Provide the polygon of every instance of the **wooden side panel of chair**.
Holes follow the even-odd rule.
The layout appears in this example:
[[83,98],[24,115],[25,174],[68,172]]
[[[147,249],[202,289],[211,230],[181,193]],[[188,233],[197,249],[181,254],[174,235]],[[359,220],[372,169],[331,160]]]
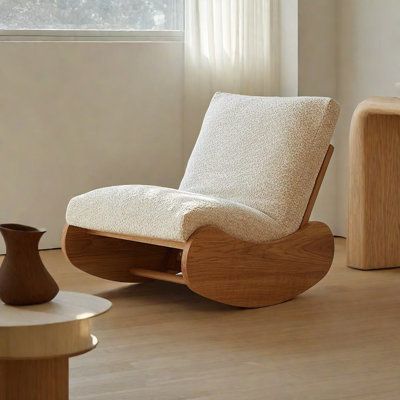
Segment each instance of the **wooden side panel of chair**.
[[[178,249],[90,234],[88,230],[72,226],[66,226],[63,239],[63,250],[73,265],[85,272],[109,280],[128,282],[139,282],[149,279],[158,279],[187,285],[193,291],[209,299],[230,305],[249,308],[266,306],[280,303],[295,297],[317,283],[328,271],[332,262],[334,250],[333,235],[327,226],[320,222],[310,222],[293,234],[279,240],[261,243],[241,241],[213,227],[200,228],[190,238],[182,251]],[[175,275],[182,268],[183,277]]]
[[143,277],[135,276],[129,271],[136,267],[145,268],[149,270],[164,271],[167,269],[180,268],[175,264],[180,261],[179,256],[182,250],[127,240],[122,240],[117,238],[95,235],[91,234],[89,230],[73,226],[67,225],[64,230],[62,242],[62,248],[64,253],[73,265],[85,272],[109,280],[125,282],[140,282],[148,279]]
[[334,243],[333,236],[328,226],[320,222],[311,222],[293,234],[279,240],[262,243],[256,243],[241,241],[213,227],[206,227],[198,230],[190,238],[183,252],[182,261],[182,270],[184,279],[189,288],[195,292],[207,298],[226,304],[242,307],[262,307],[280,303],[291,299],[313,286],[327,273],[332,263],[334,251]]

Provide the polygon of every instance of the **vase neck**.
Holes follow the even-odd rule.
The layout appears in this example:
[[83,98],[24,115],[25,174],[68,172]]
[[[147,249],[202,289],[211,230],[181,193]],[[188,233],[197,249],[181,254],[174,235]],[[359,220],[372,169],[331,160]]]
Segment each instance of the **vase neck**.
[[7,251],[12,250],[15,248],[38,249],[38,244],[40,239],[45,232],[44,230],[41,230],[27,226],[15,224],[2,224],[0,227],[0,231],[3,237],[7,247]]

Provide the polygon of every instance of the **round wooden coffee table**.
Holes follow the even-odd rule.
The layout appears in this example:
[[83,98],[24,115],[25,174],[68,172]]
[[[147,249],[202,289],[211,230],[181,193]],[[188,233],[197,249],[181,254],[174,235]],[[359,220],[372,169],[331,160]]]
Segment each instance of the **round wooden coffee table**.
[[97,338],[91,334],[91,319],[107,311],[111,306],[111,302],[105,299],[81,293],[61,291],[51,302],[39,305],[18,307],[8,306],[0,301],[0,400],[67,400],[69,391],[69,372],[68,365],[70,357],[76,356],[92,350],[97,344]]

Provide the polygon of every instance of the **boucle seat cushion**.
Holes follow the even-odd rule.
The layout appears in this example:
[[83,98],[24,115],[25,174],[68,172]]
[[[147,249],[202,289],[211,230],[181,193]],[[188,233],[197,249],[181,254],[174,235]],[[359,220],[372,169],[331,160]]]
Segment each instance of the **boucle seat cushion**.
[[320,97],[259,97],[217,93],[213,98],[205,117],[200,134],[190,159],[179,190],[139,185],[113,187],[95,190],[72,199],[67,210],[67,223],[80,227],[117,233],[184,241],[200,226],[213,225],[240,239],[254,241],[266,241],[280,238],[296,231],[299,227],[331,138],[340,109],[332,99]]
[[281,229],[268,215],[244,205],[226,200],[162,187],[139,185],[125,185],[98,189],[76,197],[70,201],[67,211],[67,222],[71,225],[108,232],[180,241],[186,241],[197,228],[206,225],[213,225],[241,239],[251,238],[255,241],[263,241],[267,237],[278,237]]

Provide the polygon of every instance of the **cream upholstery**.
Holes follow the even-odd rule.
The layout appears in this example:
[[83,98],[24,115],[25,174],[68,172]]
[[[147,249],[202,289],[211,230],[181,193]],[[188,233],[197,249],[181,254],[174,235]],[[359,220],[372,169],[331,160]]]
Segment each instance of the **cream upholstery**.
[[68,224],[104,231],[183,241],[187,239],[194,230],[203,225],[214,225],[233,235],[243,238],[251,238],[260,242],[266,237],[271,237],[279,235],[273,220],[264,213],[241,204],[217,198],[171,189],[153,186],[130,185],[98,189],[72,199],[68,207],[67,220]]
[[151,186],[133,185],[112,187],[95,190],[71,199],[67,211],[67,221],[70,225],[117,233],[184,241],[200,226],[213,225],[238,238],[257,242],[280,238],[296,231],[299,227],[338,117],[339,107],[332,99],[317,97],[257,97],[218,93],[214,97],[206,114],[200,134],[190,159],[179,190]]

